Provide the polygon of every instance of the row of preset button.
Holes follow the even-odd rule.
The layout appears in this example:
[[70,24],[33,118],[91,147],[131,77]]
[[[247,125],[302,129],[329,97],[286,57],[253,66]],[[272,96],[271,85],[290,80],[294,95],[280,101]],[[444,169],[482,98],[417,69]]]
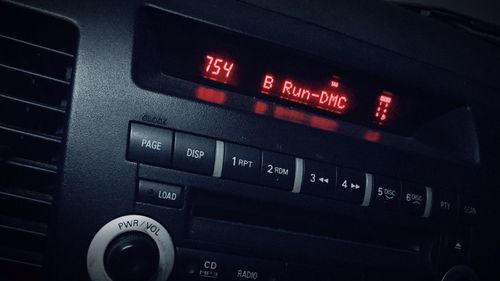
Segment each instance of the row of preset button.
[[266,151],[261,151],[257,149],[194,135],[141,124],[132,122],[130,126],[127,158],[132,161],[167,167],[172,167],[176,169],[217,177],[221,177],[239,181],[264,185],[285,190],[292,190],[295,184],[296,172],[296,159],[292,156]]
[[[132,122],[130,126],[127,158],[132,161],[173,168],[185,171],[271,187],[288,191],[335,199],[364,206],[373,206],[380,209],[393,210],[402,209],[413,215],[421,217],[429,217],[432,208],[434,213],[442,217],[449,218],[455,216],[459,210],[456,195],[442,192],[434,194],[432,188],[412,183],[407,183],[388,178],[376,176],[353,169],[339,168],[332,165],[286,155],[213,139]],[[467,215],[477,215],[477,210],[470,204],[461,204],[460,211]]]

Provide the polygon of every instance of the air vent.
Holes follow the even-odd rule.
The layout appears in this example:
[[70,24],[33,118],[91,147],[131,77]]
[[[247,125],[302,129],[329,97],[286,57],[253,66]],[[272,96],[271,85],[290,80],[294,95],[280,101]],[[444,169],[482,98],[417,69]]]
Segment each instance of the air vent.
[[66,117],[71,91],[77,40],[77,32],[75,27],[63,20],[24,8],[0,2],[0,276],[1,280],[37,280],[41,279],[46,247],[50,208],[52,204],[52,196],[59,184],[59,169],[61,164],[66,125]]

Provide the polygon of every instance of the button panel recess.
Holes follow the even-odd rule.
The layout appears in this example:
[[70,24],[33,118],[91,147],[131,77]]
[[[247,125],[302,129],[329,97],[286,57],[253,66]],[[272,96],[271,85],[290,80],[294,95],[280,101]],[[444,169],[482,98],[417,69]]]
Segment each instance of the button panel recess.
[[[307,159],[302,159],[285,154],[268,151],[214,139],[131,122],[130,126],[127,159],[131,161],[171,168],[199,174],[265,186],[290,192],[331,199],[362,206],[371,206],[378,209],[389,211],[401,209],[411,216],[425,218],[432,217],[445,220],[456,217],[460,210],[461,218],[467,221],[474,220],[478,215],[477,207],[474,200],[470,199],[459,201],[456,193],[439,190],[433,195],[434,190],[428,186],[375,175],[354,169],[340,167]],[[143,202],[179,208],[182,204],[182,188],[166,184],[153,183],[141,180],[139,184],[138,199]],[[153,198],[160,193],[170,198]]]

